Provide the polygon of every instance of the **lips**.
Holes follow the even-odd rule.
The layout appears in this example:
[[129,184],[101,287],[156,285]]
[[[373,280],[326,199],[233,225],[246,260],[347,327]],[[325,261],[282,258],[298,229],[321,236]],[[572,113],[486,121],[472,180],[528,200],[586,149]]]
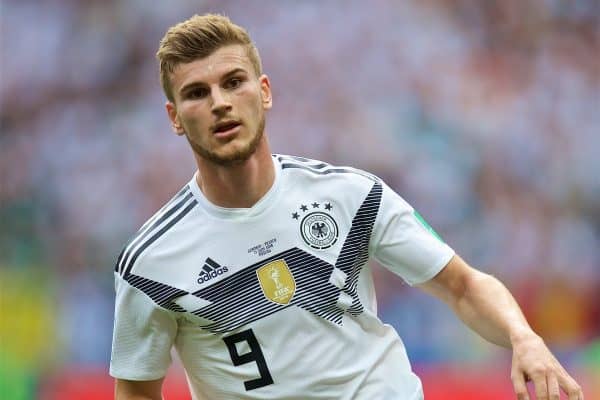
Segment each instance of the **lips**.
[[222,121],[214,125],[213,131],[215,134],[222,133],[229,131],[235,128],[241,124],[237,121],[233,120],[229,120],[225,121]]

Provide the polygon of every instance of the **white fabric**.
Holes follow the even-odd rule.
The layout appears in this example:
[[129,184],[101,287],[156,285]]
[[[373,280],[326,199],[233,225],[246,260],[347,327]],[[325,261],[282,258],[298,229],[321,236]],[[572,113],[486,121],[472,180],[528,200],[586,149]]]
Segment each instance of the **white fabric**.
[[167,368],[171,362],[170,349],[177,332],[177,326],[176,319],[173,313],[160,307],[154,303],[142,292],[126,283],[120,276],[116,275],[116,304],[115,321],[112,353],[115,359],[111,359],[111,375],[136,380],[154,380],[165,376]]
[[385,184],[383,189],[382,203],[377,220],[371,245],[373,249],[374,258],[391,271],[400,276],[409,284],[413,285],[425,282],[435,276],[449,261],[449,255],[453,255],[452,251],[422,225],[414,215],[414,209],[403,199]]
[[[410,284],[424,282],[440,271],[454,254],[452,250],[426,230],[414,216],[412,207],[379,180],[359,170],[335,167],[318,161],[275,155],[276,179],[272,188],[253,208],[228,210],[208,203],[192,178],[186,192],[164,208],[137,233],[144,238],[126,245],[123,260],[117,266],[115,324],[110,372],[113,377],[132,380],[148,380],[163,377],[170,363],[169,350],[174,346],[184,364],[193,399],[419,399],[423,397],[420,380],[412,372],[403,344],[394,329],[378,320],[370,269],[365,262],[368,255],[374,257]],[[254,336],[273,382],[247,391],[244,384],[262,377],[256,351],[243,358],[251,349],[249,334]],[[242,362],[235,366],[226,343],[234,335],[247,335],[233,346]],[[352,264],[342,262],[351,251],[363,247],[365,257],[356,256],[359,262]],[[261,267],[273,264],[266,275],[260,275]],[[364,243],[358,237],[372,228]],[[287,277],[286,267],[294,284]]]

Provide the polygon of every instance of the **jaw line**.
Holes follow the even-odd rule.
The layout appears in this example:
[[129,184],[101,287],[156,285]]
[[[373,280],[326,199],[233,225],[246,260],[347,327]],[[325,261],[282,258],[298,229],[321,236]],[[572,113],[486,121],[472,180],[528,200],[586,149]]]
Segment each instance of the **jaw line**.
[[186,138],[192,149],[197,156],[222,167],[228,167],[241,164],[249,159],[256,151],[264,135],[265,121],[265,117],[264,113],[260,122],[256,133],[252,139],[243,149],[239,150],[227,157],[220,156],[214,152],[206,149],[191,140],[189,136],[186,133]]

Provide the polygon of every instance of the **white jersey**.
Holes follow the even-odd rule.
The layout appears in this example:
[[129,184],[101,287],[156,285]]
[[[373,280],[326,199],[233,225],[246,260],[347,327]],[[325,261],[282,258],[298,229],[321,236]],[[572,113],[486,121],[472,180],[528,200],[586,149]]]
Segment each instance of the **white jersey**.
[[170,350],[174,347],[183,363],[193,399],[317,399],[410,400],[424,398],[420,381],[412,371],[402,342],[393,328],[381,322],[376,315],[376,301],[368,260],[371,256],[412,285],[429,280],[449,262],[455,252],[435,236],[409,205],[378,178],[359,170],[296,157],[273,155],[277,178],[269,192],[250,209],[228,209],[211,204],[203,195],[194,178],[167,204],[141,228],[120,254],[115,270],[116,288],[116,309],[110,375],[129,380],[154,380],[164,376],[171,361]]

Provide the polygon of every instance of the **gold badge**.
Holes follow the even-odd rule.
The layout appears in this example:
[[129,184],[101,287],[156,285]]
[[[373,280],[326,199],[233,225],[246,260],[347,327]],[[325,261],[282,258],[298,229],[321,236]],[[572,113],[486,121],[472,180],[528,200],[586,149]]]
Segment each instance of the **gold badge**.
[[279,304],[285,305],[289,303],[294,295],[296,286],[294,278],[286,263],[283,259],[281,259],[269,263],[261,267],[256,271],[263,293],[267,299]]

